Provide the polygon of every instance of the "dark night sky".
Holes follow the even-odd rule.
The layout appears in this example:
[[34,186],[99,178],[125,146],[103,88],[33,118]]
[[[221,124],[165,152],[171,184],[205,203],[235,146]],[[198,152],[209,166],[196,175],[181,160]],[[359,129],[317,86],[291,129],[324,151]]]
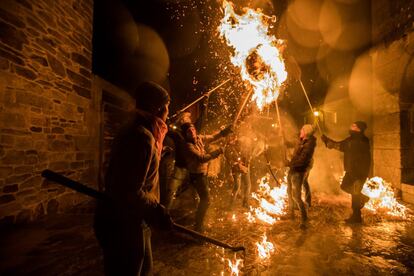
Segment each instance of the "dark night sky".
[[[93,72],[97,74],[128,91],[133,91],[141,81],[150,79],[160,83],[171,90],[173,100],[171,107],[172,111],[176,110],[197,97],[210,88],[220,83],[236,72],[224,68],[229,59],[225,47],[215,33],[215,29],[221,17],[219,1],[204,0],[200,1],[186,1],[158,0],[144,1],[122,0],[103,0],[95,2]],[[288,0],[277,1],[255,0],[234,1],[240,6],[261,7],[277,16],[279,26],[275,28],[279,38],[287,39],[289,52],[299,61],[302,71],[302,78],[311,95],[311,100],[316,104],[322,102],[329,83],[334,76],[324,76],[318,71],[316,62],[302,62],[302,57],[307,55],[311,51],[299,44],[289,36],[283,15],[287,7]],[[305,102],[299,84],[295,83],[289,86],[293,92],[283,99],[281,104],[288,108],[294,104],[296,111],[298,106],[304,106]],[[349,13],[359,17],[369,16],[368,10],[363,10],[370,5],[357,0],[353,6],[343,4],[344,16],[349,17]],[[342,74],[350,70],[353,63],[352,59],[338,71]],[[352,54],[361,52],[367,44],[352,49]],[[232,84],[234,90],[241,86]],[[267,8],[273,4],[273,9]]]
[[[220,18],[220,5],[215,1],[161,1],[103,0],[95,3],[94,34],[94,72],[128,91],[132,91],[144,79],[152,79],[171,89],[173,97],[173,109],[181,106],[196,98],[207,90],[225,79],[220,65],[224,62],[228,62],[228,56],[218,56],[220,50],[215,49],[213,43],[220,45],[219,39],[214,36],[214,29]],[[169,61],[167,78],[163,79],[164,59],[159,57],[164,55],[166,49]],[[139,30],[142,26],[149,27],[151,33],[146,33]],[[136,50],[142,48],[142,40],[147,40],[145,48],[151,49]],[[280,14],[286,4],[278,4]],[[218,40],[212,42],[212,38]],[[155,64],[155,68],[151,64]]]

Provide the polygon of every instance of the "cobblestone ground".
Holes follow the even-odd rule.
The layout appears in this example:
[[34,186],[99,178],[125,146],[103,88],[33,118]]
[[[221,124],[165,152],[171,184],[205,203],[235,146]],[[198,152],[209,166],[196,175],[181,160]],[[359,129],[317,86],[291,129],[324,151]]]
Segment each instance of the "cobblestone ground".
[[[350,226],[343,223],[343,219],[349,215],[349,198],[345,195],[338,196],[316,195],[314,199],[314,206],[309,210],[310,220],[308,229],[300,231],[298,217],[295,221],[285,220],[279,221],[271,226],[249,223],[244,215],[245,209],[237,206],[230,212],[225,199],[230,192],[224,187],[215,189],[209,213],[207,235],[211,236],[233,245],[243,245],[247,249],[245,253],[235,253],[210,245],[200,243],[182,234],[153,231],[153,238],[155,275],[231,275],[228,260],[242,259],[240,275],[414,275],[414,219],[397,220],[372,214],[364,210],[364,224],[360,226]],[[88,205],[75,209],[72,213],[46,218],[39,223],[2,231],[0,243],[0,275],[102,275],[102,261],[99,248],[93,234],[91,224],[93,207]],[[193,214],[190,210],[194,209],[195,203],[190,190],[177,200],[173,214],[177,222],[190,227],[193,221]],[[255,243],[262,240],[264,232],[276,248],[269,259],[265,261],[259,259]],[[184,206],[187,212],[182,212]]]

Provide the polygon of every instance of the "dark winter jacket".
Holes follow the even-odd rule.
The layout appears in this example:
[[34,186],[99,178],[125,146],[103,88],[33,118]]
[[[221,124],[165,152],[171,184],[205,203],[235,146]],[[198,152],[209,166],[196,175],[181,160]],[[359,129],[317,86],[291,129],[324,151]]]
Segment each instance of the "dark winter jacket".
[[174,141],[174,146],[175,152],[174,150],[175,156],[175,166],[182,168],[186,168],[186,160],[185,156],[186,148],[186,142],[182,133],[176,130],[169,130],[168,134],[166,135]]
[[204,143],[212,142],[224,136],[220,133],[213,135],[197,135],[196,141],[192,142],[187,142],[186,147],[185,154],[187,167],[190,173],[197,173],[207,174],[208,165],[208,161],[217,158],[222,152],[221,148],[210,153],[206,152]]
[[316,146],[316,138],[312,135],[305,139],[301,139],[293,154],[293,156],[289,164],[289,166],[293,171],[300,172],[305,172],[311,165],[313,160],[313,156],[314,150]]
[[[118,220],[133,223],[139,223],[143,220],[151,224],[158,214],[160,210],[159,201],[159,180],[158,171],[160,155],[160,145],[162,145],[163,135],[159,136],[160,127],[156,125],[162,125],[163,121],[147,114],[136,114],[135,120],[121,131],[115,140],[112,149],[108,168],[105,177],[105,192],[110,199],[106,202],[101,202],[97,211],[98,215],[116,218]],[[154,138],[158,137],[158,141]]]
[[344,140],[338,142],[326,137],[325,139],[327,147],[336,149],[344,153],[344,168],[347,173],[361,179],[364,179],[368,177],[371,163],[371,159],[370,146],[369,139],[362,133],[354,133]]
[[251,152],[246,151],[246,147],[242,148],[239,141],[237,141],[234,143],[229,145],[226,149],[225,153],[225,157],[227,161],[231,167],[232,171],[232,173],[247,173],[250,164],[251,158]]

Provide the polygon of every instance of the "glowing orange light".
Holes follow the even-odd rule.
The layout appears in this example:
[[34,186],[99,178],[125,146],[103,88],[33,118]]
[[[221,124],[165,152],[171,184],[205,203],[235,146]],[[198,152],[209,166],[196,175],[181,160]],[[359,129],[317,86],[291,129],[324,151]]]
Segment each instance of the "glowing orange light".
[[236,215],[237,214],[233,214],[232,216],[232,220],[235,221],[237,220]]
[[365,204],[364,208],[376,213],[384,211],[389,215],[402,218],[407,218],[407,208],[403,205],[398,202],[395,197],[390,183],[386,182],[382,178],[378,177],[373,177],[365,182],[362,191],[362,193],[371,199]]
[[282,182],[280,187],[275,187],[271,188],[269,184],[269,175],[263,177],[258,181],[260,181],[259,188],[257,192],[252,193],[252,197],[259,205],[258,207],[254,207],[250,206],[250,211],[246,215],[249,222],[253,223],[257,221],[256,219],[267,224],[271,225],[280,220],[280,216],[285,215],[286,213],[288,195],[287,194],[287,180],[286,175]]
[[271,242],[267,241],[267,237],[264,233],[262,242],[256,242],[256,245],[258,250],[258,254],[260,259],[265,260],[269,258],[274,251],[274,246]]
[[239,266],[242,267],[243,261],[242,259],[236,259],[233,261],[229,259],[227,259],[228,263],[228,265],[230,269],[231,276],[238,276],[240,272]]
[[241,78],[249,84],[254,92],[252,98],[260,110],[265,106],[275,101],[278,97],[283,84],[287,78],[287,74],[280,50],[283,45],[283,41],[270,34],[269,29],[269,21],[275,21],[276,17],[270,17],[263,14],[260,10],[244,9],[244,14],[240,15],[235,13],[232,3],[225,0],[223,3],[224,16],[218,29],[221,36],[234,51],[230,59],[233,65],[240,69]]

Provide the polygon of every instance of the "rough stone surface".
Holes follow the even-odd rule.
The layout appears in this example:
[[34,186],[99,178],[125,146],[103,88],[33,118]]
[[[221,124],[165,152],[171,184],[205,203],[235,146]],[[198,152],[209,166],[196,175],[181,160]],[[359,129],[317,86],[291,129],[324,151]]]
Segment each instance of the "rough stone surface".
[[50,214],[56,214],[58,212],[59,204],[57,200],[54,199],[50,200],[47,204],[47,213]]
[[[372,22],[372,38],[375,46],[371,51],[373,69],[375,80],[378,85],[374,85],[374,110],[374,141],[373,145],[374,155],[374,173],[383,176],[393,183],[393,185],[401,191],[401,183],[408,185],[414,185],[414,163],[413,159],[414,151],[413,132],[410,124],[414,121],[409,115],[414,106],[413,87],[412,81],[414,74],[413,66],[414,46],[413,18],[412,13],[414,6],[414,1],[405,0],[392,3],[385,0],[371,1],[372,8],[371,12]],[[402,190],[403,198],[409,198],[413,195],[404,195],[407,191]]]
[[8,185],[3,188],[3,192],[6,193],[12,193],[18,191],[18,185],[16,184],[11,184],[13,185]]
[[0,196],[0,205],[3,204],[8,203],[15,200],[15,197],[12,195],[8,194],[4,194]]
[[16,217],[16,224],[22,224],[26,223],[30,221],[32,216],[32,210],[28,209],[24,209],[20,211],[19,212]]
[[[70,192],[54,184],[42,191],[42,182],[41,171],[48,168],[57,170],[64,173],[70,169],[73,179],[88,179],[88,185],[97,185],[99,133],[99,109],[93,97],[91,89],[92,78],[91,71],[93,0],[50,1],[46,0],[0,0],[0,170],[0,220],[11,222],[23,222],[39,218],[46,212],[55,213],[69,207],[78,201],[65,197]],[[85,154],[85,160],[77,156],[78,151],[71,136],[87,137],[90,146],[86,147],[81,143],[82,150]],[[88,178],[84,178],[84,174],[91,174]],[[84,196],[76,195],[81,199],[85,200]]]

